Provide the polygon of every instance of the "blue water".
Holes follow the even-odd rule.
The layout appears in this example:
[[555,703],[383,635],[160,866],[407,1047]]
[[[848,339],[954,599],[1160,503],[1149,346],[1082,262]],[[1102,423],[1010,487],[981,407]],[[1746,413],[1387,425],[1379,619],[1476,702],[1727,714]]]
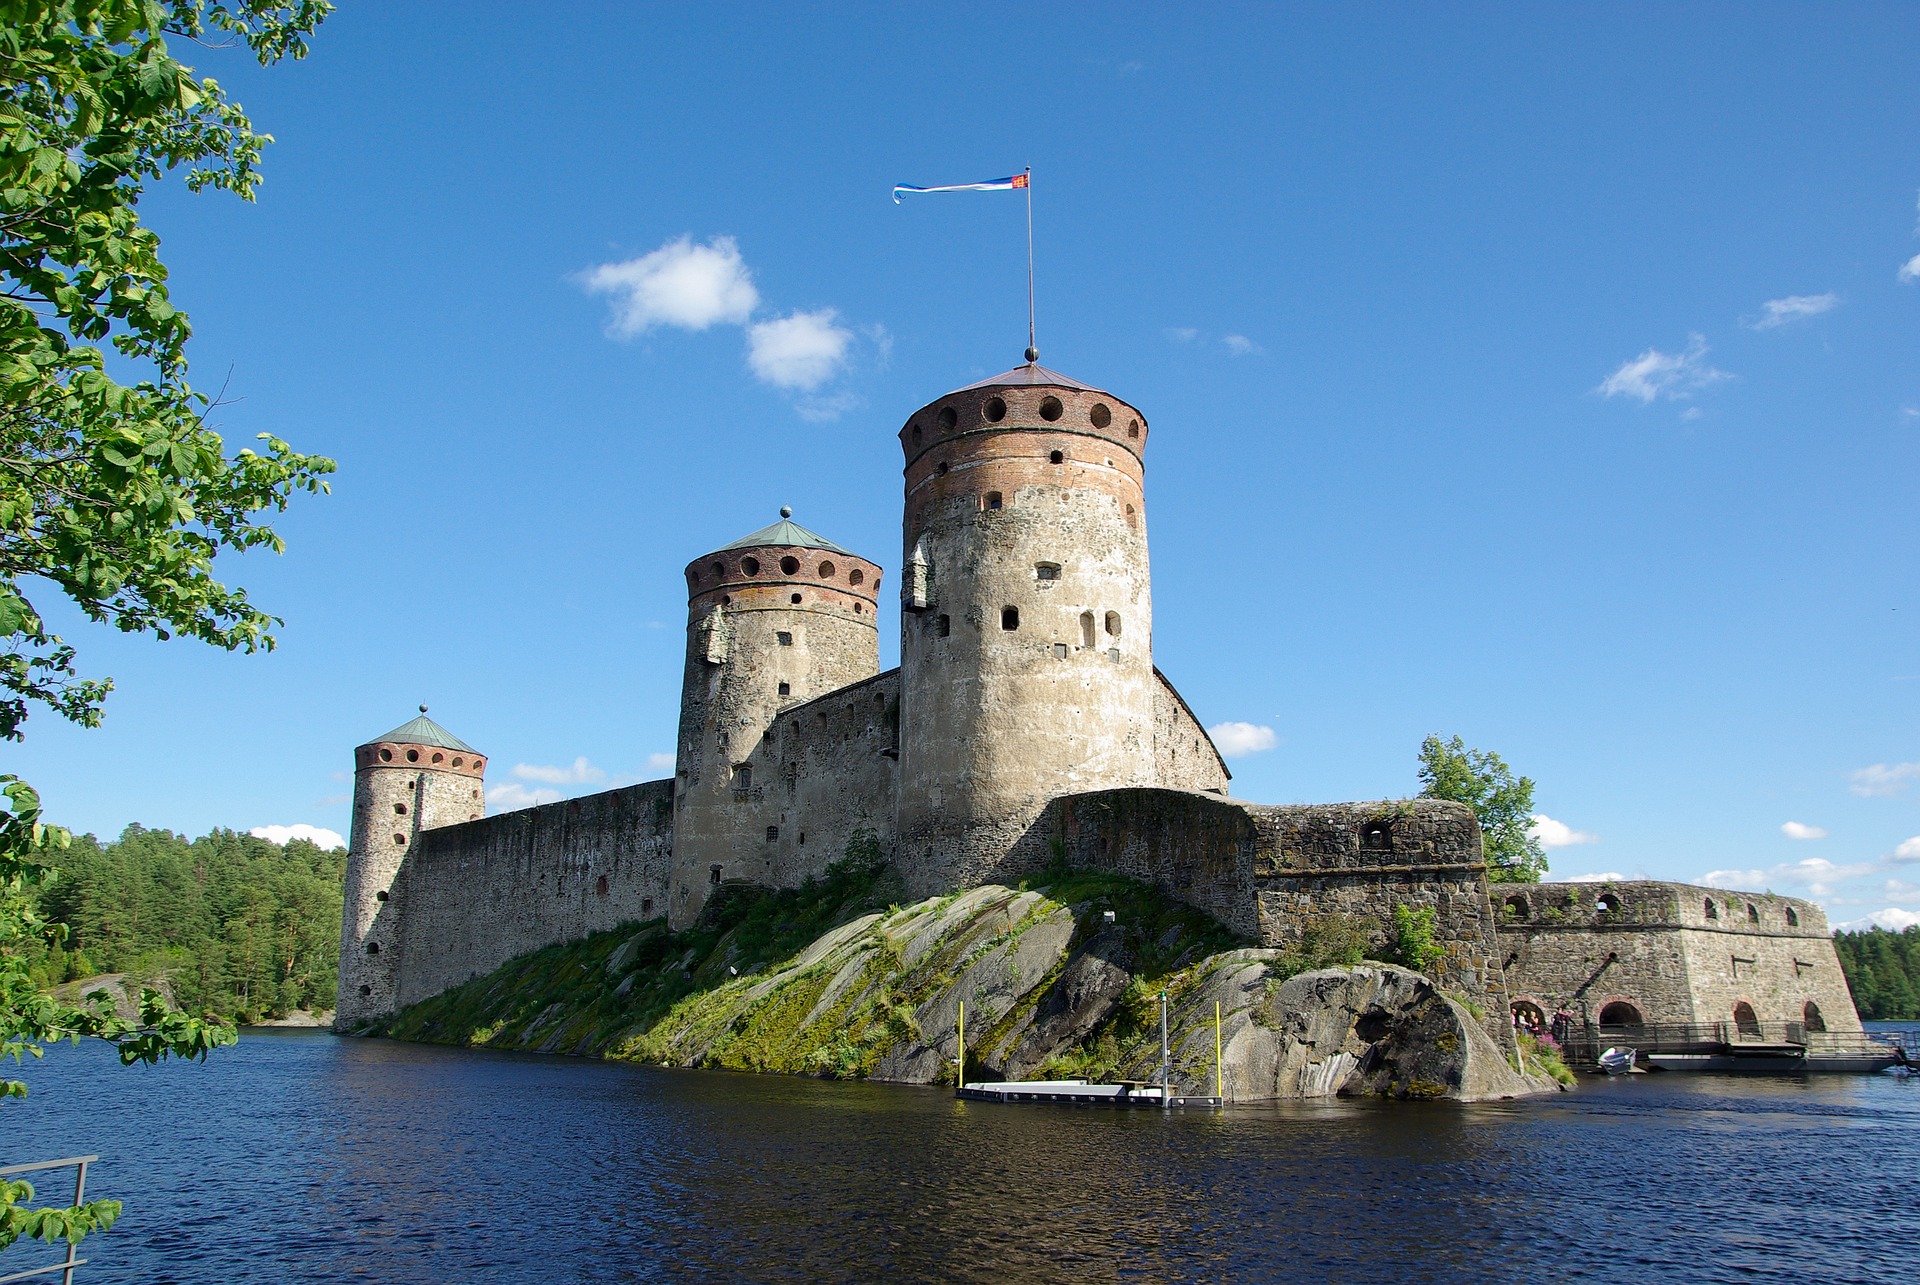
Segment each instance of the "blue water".
[[[203,1064],[121,1069],[104,1047],[61,1048],[27,1070],[33,1097],[0,1105],[0,1157],[9,1162],[99,1152],[92,1190],[127,1202],[121,1224],[84,1244],[80,1282],[412,1282],[1259,1280],[1388,1282],[1514,1280],[1883,1281],[1912,1278],[1920,1211],[1920,1084],[1883,1076],[1747,1079],[1669,1074],[1583,1081],[1577,1093],[1492,1105],[1331,1102],[1184,1114],[963,1104],[940,1090],[657,1069],[261,1030]],[[52,1254],[18,1246],[0,1255],[0,1275]]]

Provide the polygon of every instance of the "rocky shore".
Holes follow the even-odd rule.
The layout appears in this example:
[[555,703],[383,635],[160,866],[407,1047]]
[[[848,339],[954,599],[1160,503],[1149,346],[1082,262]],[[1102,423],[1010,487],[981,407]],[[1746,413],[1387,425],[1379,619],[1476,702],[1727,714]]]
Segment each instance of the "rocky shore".
[[579,1054],[675,1065],[932,1084],[954,1082],[960,1004],[965,1003],[968,1077],[1150,1079],[1159,1062],[1159,993],[1169,994],[1173,1081],[1181,1092],[1214,1092],[1216,1017],[1219,1013],[1220,1078],[1230,1102],[1361,1094],[1474,1101],[1551,1091],[1552,1080],[1500,1049],[1473,1012],[1418,973],[1376,961],[1320,969],[1278,951],[1241,946],[1210,920],[1123,879],[1068,874],[1048,885],[1019,889],[996,885],[856,915],[763,964],[781,929],[790,933],[819,906],[755,906],[727,929],[672,935],[657,921],[535,953],[396,1016],[373,1032],[411,1039]]

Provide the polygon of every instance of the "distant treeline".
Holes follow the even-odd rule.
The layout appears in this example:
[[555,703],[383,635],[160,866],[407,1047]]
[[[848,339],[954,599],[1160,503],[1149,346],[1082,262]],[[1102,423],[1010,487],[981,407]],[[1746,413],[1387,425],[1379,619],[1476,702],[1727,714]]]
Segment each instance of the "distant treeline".
[[208,1011],[243,1021],[282,1016],[295,1009],[332,1010],[335,1000],[345,853],[296,839],[283,846],[225,829],[194,840],[134,825],[104,846],[91,835],[79,836],[57,859],[61,877],[40,896],[42,913],[71,927],[66,947],[45,950],[35,964],[35,977],[46,987],[103,973],[124,973],[143,980],[166,976],[178,1005],[191,1012]]
[[1920,1020],[1920,927],[1910,927],[1899,933],[1880,929],[1838,932],[1833,940],[1860,1016],[1868,1020]]

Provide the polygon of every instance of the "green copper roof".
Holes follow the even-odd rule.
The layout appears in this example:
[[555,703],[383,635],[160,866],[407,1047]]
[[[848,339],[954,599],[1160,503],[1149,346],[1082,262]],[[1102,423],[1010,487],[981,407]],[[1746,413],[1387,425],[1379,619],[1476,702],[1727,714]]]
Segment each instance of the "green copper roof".
[[473,753],[477,752],[432,720],[426,717],[426,707],[421,705],[419,716],[383,735],[373,741],[399,742],[439,747]]
[[766,546],[786,546],[816,548],[855,557],[860,556],[791,521],[791,509],[782,507],[780,521],[723,546],[717,551]]

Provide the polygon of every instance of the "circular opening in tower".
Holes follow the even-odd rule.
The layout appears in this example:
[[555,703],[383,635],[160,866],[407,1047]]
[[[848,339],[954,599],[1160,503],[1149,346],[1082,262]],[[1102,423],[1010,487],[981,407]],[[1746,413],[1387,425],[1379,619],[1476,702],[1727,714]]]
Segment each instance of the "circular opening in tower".
[[1095,428],[1106,429],[1111,423],[1112,417],[1110,409],[1104,403],[1096,403],[1089,412],[1089,419]]
[[379,752],[379,757],[382,762],[390,762],[393,756],[391,750],[383,747]]
[[1007,411],[1007,406],[1004,399],[996,396],[987,400],[982,409],[983,416],[990,423],[999,423],[1005,418]]
[[944,431],[951,431],[957,426],[957,414],[953,407],[949,406],[941,408],[937,417],[940,428]]
[[1063,405],[1057,397],[1049,395],[1040,402],[1039,412],[1042,418],[1050,423],[1060,419],[1064,411]]
[[779,565],[783,574],[791,576],[798,573],[800,565],[797,558],[790,555],[782,558]]
[[849,583],[855,586],[862,585],[864,578],[864,574],[860,569],[856,568],[849,572]]
[[1060,464],[1064,462],[1064,452],[1059,450],[1053,450],[1049,456],[1049,462],[1053,464]]
[[1137,420],[1129,420],[1127,436],[1131,439],[1137,439],[1140,435],[1140,426]]
[[818,576],[823,579],[832,579],[836,573],[836,567],[834,563],[829,560],[821,562],[818,569]]
[[742,559],[741,567],[744,574],[751,576],[758,575],[761,570],[759,560],[750,556]]
[[413,763],[418,762],[420,753],[416,750],[408,750],[406,753],[406,758],[408,762]]

